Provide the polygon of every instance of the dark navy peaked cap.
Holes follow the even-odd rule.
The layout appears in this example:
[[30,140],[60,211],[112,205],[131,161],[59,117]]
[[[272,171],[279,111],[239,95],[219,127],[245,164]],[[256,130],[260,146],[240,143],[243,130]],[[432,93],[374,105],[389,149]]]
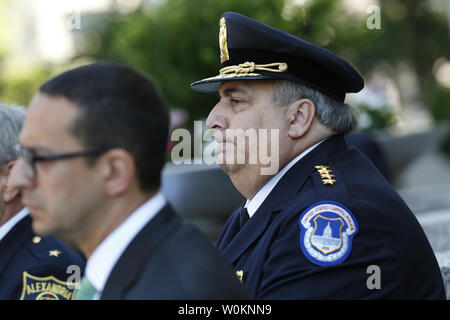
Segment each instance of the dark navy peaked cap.
[[221,83],[225,81],[269,79],[284,79],[303,84],[319,91],[341,102],[345,100],[346,93],[361,91],[364,86],[364,81],[358,71],[347,62],[330,51],[285,32],[274,28],[255,20],[234,12],[225,12],[220,19],[219,43],[222,68],[217,76],[194,82],[191,86],[194,90],[207,93],[216,93]]

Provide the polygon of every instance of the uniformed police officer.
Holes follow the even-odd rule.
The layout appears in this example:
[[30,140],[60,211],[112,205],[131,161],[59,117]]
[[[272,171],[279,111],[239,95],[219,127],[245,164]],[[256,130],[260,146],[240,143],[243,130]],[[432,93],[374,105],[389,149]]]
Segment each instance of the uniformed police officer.
[[[216,139],[219,144],[219,158],[225,159],[221,165],[231,179],[234,185],[248,200],[231,215],[220,235],[217,244],[233,266],[237,275],[257,299],[344,298],[444,299],[445,295],[441,273],[430,245],[416,218],[404,202],[370,161],[354,148],[348,148],[343,137],[357,126],[354,110],[343,102],[347,93],[360,91],[364,85],[362,77],[350,64],[331,52],[294,36],[237,13],[227,12],[220,19],[219,43],[222,68],[219,75],[192,83],[192,88],[200,92],[219,93],[220,100],[211,111],[207,120],[207,126],[216,130]],[[242,149],[236,143],[239,134],[227,135],[234,129],[276,130],[279,139],[266,144],[278,147],[279,169],[275,174],[262,174],[263,161],[255,163],[232,161]],[[251,144],[244,148],[247,160],[254,156]]]
[[74,252],[60,241],[53,237],[43,238],[35,235],[32,230],[30,217],[27,210],[21,202],[19,190],[11,186],[16,176],[16,157],[14,148],[21,127],[25,117],[25,112],[18,107],[11,107],[0,104],[0,218],[0,299],[51,300],[65,300],[72,299],[75,284],[67,281],[71,275],[74,281],[81,278],[85,263],[84,259]]

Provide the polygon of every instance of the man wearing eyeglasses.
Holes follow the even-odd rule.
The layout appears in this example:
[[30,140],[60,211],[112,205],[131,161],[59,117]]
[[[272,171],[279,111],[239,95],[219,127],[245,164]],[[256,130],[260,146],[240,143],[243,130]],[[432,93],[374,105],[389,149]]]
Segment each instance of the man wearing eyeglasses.
[[159,189],[161,172],[164,163],[168,134],[169,117],[162,96],[149,78],[127,67],[113,63],[99,63],[70,70],[46,82],[32,101],[19,140],[21,179],[18,184],[22,191],[24,204],[29,208],[33,221],[33,229],[40,235],[55,235],[76,243],[88,259],[85,275],[74,299],[236,299],[248,297],[247,291],[235,276],[225,259],[200,232],[182,220],[172,209]]
[[17,177],[18,169],[15,165],[17,159],[14,147],[25,117],[25,113],[20,107],[10,107],[0,103],[0,225],[0,299],[46,300],[62,300],[72,299],[74,288],[67,280],[76,269],[81,276],[85,263],[84,259],[54,237],[42,238],[33,233],[31,226],[31,219],[27,210],[21,202],[19,190],[13,186]]

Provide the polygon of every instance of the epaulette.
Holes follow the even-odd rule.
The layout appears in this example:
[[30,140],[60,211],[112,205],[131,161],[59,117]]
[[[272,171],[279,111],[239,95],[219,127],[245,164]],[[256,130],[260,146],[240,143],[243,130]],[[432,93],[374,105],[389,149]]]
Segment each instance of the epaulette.
[[66,261],[68,257],[66,257],[67,253],[63,251],[65,251],[58,242],[54,241],[50,238],[43,238],[39,236],[35,235],[31,238],[31,240],[28,244],[28,246],[31,250],[34,256],[40,261],[49,261],[47,260],[53,261],[59,259]]

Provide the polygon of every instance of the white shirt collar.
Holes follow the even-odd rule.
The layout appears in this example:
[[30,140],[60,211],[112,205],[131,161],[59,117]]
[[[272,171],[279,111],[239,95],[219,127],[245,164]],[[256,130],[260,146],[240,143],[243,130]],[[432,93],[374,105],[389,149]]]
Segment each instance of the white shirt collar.
[[2,225],[0,227],[0,241],[8,234],[11,229],[24,218],[28,215],[28,211],[25,207],[21,210],[6,222]]
[[108,278],[113,268],[118,260],[132,240],[147,223],[163,208],[167,201],[160,191],[156,195],[143,204],[136,210],[120,225],[102,241],[89,258],[86,265],[85,271],[85,275],[96,289],[97,293],[93,299],[99,299]]
[[310,147],[288,163],[285,167],[269,180],[255,195],[252,200],[247,200],[245,206],[247,210],[250,217],[251,218],[261,205],[276,185],[279,181],[289,169],[293,166],[321,143],[326,139],[324,139]]

